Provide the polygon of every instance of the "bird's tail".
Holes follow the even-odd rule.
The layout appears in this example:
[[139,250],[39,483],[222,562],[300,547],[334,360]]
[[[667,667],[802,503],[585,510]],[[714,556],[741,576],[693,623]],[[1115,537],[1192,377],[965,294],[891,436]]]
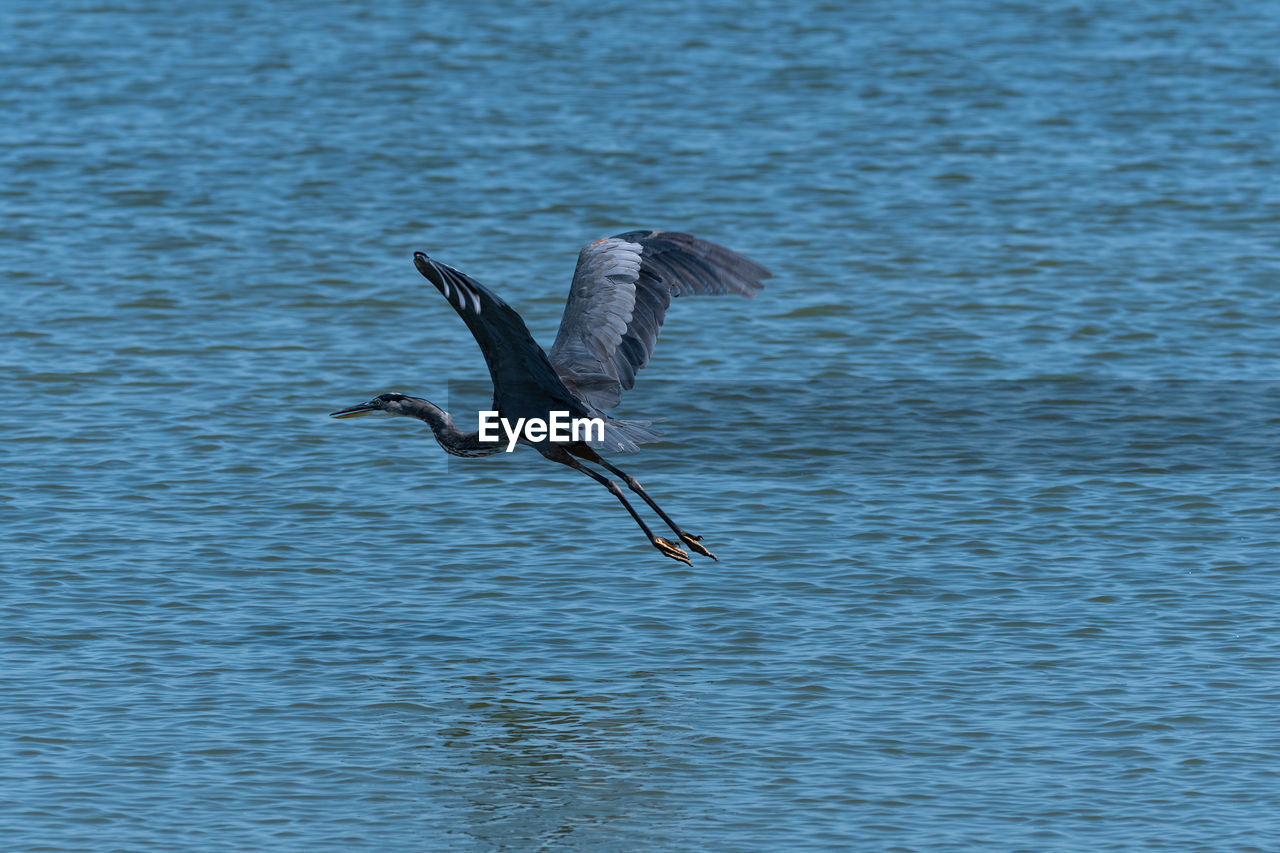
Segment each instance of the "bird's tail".
[[652,421],[625,420],[606,417],[604,425],[604,441],[591,443],[595,449],[617,452],[630,453],[638,451],[638,444],[650,443],[661,439],[663,433],[652,427]]

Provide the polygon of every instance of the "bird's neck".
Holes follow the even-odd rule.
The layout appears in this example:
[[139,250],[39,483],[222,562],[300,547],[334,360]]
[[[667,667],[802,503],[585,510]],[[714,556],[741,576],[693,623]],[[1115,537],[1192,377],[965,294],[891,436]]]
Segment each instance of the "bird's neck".
[[452,455],[463,457],[487,456],[502,451],[501,442],[481,442],[478,432],[465,433],[456,427],[450,414],[429,401],[417,398],[407,398],[401,402],[401,411],[406,415],[422,420],[430,426],[437,441],[445,451]]

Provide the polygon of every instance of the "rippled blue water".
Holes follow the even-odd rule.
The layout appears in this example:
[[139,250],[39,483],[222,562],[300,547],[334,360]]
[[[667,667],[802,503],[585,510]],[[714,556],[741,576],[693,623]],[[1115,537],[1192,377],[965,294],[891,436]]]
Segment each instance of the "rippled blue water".
[[[1193,3],[518,3],[10,3],[0,7],[0,202],[3,572],[0,576],[0,835],[10,850],[1120,850],[1273,850],[1280,835],[1279,487],[1280,15],[1273,4]],[[619,462],[722,558],[685,568],[656,554],[605,490],[528,452],[465,463],[446,460],[419,423],[330,421],[324,414],[389,389],[416,393],[465,411],[485,403],[483,361],[462,324],[409,262],[422,249],[495,287],[550,342],[579,245],[636,226],[688,230],[745,252],[776,272],[761,297],[678,303],[624,414],[663,418],[667,439]]]

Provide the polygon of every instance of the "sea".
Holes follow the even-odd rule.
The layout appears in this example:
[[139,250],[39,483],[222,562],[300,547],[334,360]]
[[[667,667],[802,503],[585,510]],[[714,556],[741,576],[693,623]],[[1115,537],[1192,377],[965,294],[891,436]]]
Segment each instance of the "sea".
[[[880,0],[339,2],[4,0],[0,13],[0,844],[6,851],[1272,851],[1280,849],[1280,5],[1271,2]],[[411,263],[417,250],[472,275],[516,308],[545,347],[554,340],[580,246],[637,228],[688,232],[743,253],[773,271],[760,295],[674,299],[653,357],[615,414],[655,422],[662,440],[611,458],[719,559],[663,557],[604,487],[525,448],[472,461],[445,456],[423,424],[409,419],[332,420],[327,414],[391,390],[435,400],[470,430],[491,399],[485,363],[465,324]]]

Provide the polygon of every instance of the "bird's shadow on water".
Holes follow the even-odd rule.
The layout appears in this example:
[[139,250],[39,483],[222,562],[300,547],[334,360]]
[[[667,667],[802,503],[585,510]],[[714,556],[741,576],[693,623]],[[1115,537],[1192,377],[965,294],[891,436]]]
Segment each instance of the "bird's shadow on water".
[[679,793],[654,780],[687,778],[694,769],[662,735],[674,727],[652,707],[665,704],[658,687],[639,680],[636,684],[602,685],[599,691],[573,686],[578,677],[498,673],[499,661],[475,671],[475,661],[467,662],[473,673],[455,680],[424,737],[436,742],[439,765],[431,771],[454,825],[483,849],[625,848],[656,843],[686,820],[688,810]]

